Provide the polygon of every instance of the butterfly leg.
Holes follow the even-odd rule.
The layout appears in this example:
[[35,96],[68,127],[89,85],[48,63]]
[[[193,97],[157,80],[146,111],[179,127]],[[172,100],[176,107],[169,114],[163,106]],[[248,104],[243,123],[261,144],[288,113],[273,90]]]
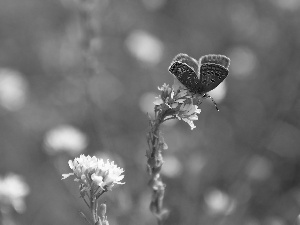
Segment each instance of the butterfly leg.
[[212,97],[206,93],[201,97],[206,98],[210,98],[213,103],[214,103],[215,107],[217,110],[218,112],[219,110],[216,103]]

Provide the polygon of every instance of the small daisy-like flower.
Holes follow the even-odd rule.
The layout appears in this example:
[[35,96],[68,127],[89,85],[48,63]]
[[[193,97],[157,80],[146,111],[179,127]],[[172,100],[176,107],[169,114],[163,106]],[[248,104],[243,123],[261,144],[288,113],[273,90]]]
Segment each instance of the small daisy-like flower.
[[75,180],[81,184],[81,191],[88,190],[99,187],[103,190],[110,190],[116,184],[125,184],[120,181],[125,177],[121,174],[125,171],[116,165],[108,160],[105,163],[103,159],[99,159],[94,156],[92,157],[90,156],[80,155],[80,157],[73,160],[69,160],[69,165],[73,172],[74,173],[65,174],[61,175],[64,177],[61,179],[65,179],[73,175],[75,176]]

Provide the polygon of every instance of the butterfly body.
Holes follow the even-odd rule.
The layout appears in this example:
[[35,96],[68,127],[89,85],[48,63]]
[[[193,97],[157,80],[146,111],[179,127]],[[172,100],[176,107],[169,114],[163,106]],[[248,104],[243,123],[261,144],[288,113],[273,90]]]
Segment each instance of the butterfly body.
[[200,58],[199,63],[191,57],[185,54],[178,54],[174,59],[170,67],[169,68],[169,72],[173,74],[190,92],[197,94],[204,94],[212,90],[218,86],[228,76],[229,70],[230,59],[225,56],[221,55],[206,55]]

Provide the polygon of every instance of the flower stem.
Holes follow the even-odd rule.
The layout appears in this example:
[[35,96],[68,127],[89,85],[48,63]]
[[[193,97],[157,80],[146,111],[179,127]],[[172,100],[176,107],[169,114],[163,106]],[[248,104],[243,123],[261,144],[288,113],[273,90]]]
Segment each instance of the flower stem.
[[92,213],[93,217],[93,221],[95,225],[98,221],[97,209],[96,206],[97,206],[96,202],[96,198],[94,197],[94,193],[92,192],[94,192],[93,188],[91,188],[90,193],[90,209]]
[[147,160],[148,168],[148,172],[150,176],[149,186],[151,187],[152,191],[152,199],[150,205],[150,209],[155,216],[156,216],[158,225],[162,225],[164,221],[168,215],[168,210],[163,208],[163,201],[165,190],[166,185],[162,181],[160,173],[163,163],[163,157],[162,152],[164,149],[165,144],[162,137],[160,133],[160,126],[164,121],[166,113],[164,110],[155,111],[155,120],[149,120],[150,130],[147,136],[147,140],[149,148],[147,152],[148,162]]
[[88,207],[89,209],[90,207],[90,206],[84,197],[83,195],[82,198]]

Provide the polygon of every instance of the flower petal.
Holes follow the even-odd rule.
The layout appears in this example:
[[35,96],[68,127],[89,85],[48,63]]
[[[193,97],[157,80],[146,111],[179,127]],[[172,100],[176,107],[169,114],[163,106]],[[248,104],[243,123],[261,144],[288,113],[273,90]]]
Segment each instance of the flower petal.
[[67,174],[62,174],[63,178],[61,179],[65,179],[72,175],[74,175],[74,173],[71,173]]

